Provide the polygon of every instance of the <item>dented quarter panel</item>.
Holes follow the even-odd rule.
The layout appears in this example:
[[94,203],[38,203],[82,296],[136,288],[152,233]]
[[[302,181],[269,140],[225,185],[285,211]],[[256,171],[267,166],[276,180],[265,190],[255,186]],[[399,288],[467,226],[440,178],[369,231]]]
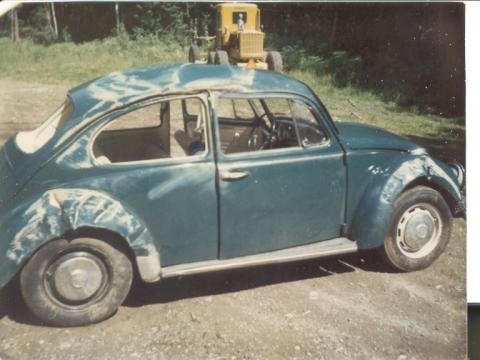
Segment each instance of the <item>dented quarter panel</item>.
[[160,265],[152,237],[148,229],[136,215],[117,200],[102,192],[92,189],[59,188],[46,191],[40,196],[23,202],[1,219],[0,226],[3,241],[0,245],[0,253],[2,257],[0,264],[0,286],[3,286],[25,261],[41,246],[52,239],[57,238],[70,231],[86,227],[105,229],[111,230],[122,236],[127,240],[137,257],[157,258],[157,273],[153,274],[150,268],[139,269],[148,277],[158,279]]

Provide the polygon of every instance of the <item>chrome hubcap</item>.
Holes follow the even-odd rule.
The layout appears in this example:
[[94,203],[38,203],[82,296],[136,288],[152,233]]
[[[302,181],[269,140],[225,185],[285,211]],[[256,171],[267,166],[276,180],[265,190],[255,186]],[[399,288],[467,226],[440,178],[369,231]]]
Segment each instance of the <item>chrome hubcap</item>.
[[63,303],[72,304],[86,303],[91,299],[104,287],[107,277],[106,269],[102,261],[96,256],[87,252],[79,251],[66,254],[57,259],[49,268],[47,272],[48,277],[47,282],[54,295],[55,298]]
[[397,245],[403,254],[411,258],[420,258],[429,254],[437,246],[442,229],[442,224],[440,216],[437,209],[429,204],[424,203],[412,206],[406,211],[402,215],[398,224],[396,237]]

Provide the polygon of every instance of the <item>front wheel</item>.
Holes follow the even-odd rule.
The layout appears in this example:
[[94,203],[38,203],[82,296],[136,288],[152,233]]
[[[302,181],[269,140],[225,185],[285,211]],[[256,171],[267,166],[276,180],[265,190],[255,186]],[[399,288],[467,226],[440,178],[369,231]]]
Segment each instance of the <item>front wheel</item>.
[[22,270],[20,277],[20,285],[22,294],[26,304],[33,314],[45,323],[56,326],[74,326],[85,325],[101,321],[112,315],[125,299],[129,292],[133,276],[132,265],[127,255],[122,251],[106,242],[92,238],[78,238],[70,241],[63,239],[51,241],[37,251]]
[[276,51],[272,51],[267,53],[266,60],[268,67],[269,70],[278,72],[282,72],[283,70],[283,63],[282,58],[280,53]]
[[423,269],[429,266],[442,254],[448,243],[451,231],[452,217],[449,207],[441,194],[430,188],[423,186],[418,186],[403,193],[395,202],[391,217],[389,232],[383,247],[384,258],[395,268],[402,271],[413,271]]

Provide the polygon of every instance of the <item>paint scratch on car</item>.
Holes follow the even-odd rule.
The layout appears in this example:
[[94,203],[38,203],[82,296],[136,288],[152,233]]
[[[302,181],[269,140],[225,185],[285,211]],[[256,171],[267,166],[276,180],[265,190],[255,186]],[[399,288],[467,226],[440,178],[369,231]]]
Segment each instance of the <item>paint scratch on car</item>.
[[62,163],[71,167],[85,169],[90,168],[93,166],[89,156],[87,152],[88,150],[88,144],[89,138],[83,135],[55,160],[58,163]]
[[121,203],[98,191],[81,189],[55,189],[48,191],[30,205],[23,214],[17,223],[24,224],[16,233],[6,254],[8,259],[19,264],[37,248],[52,239],[62,237],[67,231],[73,231],[85,227],[101,228],[113,231],[124,237],[138,256],[142,264],[141,272],[145,270],[147,278],[153,280],[155,272],[157,279],[160,273],[160,262],[157,250],[153,244],[153,240],[147,228],[138,218],[125,208]]

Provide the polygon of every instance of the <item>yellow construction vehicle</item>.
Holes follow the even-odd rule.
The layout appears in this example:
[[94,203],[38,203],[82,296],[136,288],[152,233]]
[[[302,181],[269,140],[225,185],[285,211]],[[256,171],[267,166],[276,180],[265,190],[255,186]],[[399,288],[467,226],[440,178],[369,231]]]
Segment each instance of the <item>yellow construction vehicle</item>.
[[[255,68],[261,68],[276,71],[282,71],[283,67],[282,58],[280,53],[276,51],[270,51],[266,52],[264,49],[264,42],[265,34],[262,30],[260,19],[260,10],[256,4],[246,3],[225,3],[216,5],[216,36],[199,36],[194,31],[193,41],[189,51],[189,62],[196,63],[223,64],[233,64]],[[207,48],[209,53],[202,55],[201,48]]]

